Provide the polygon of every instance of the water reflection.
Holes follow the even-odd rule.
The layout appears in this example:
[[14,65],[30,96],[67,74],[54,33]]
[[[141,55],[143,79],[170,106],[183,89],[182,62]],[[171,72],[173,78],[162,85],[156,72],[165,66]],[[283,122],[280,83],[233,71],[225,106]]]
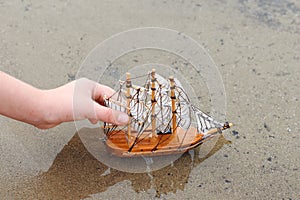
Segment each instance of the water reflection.
[[223,137],[218,137],[217,145],[204,157],[199,156],[199,148],[194,149],[194,156],[192,156],[188,153],[183,154],[181,158],[176,161],[171,165],[159,170],[151,172],[150,175],[146,173],[129,173],[111,169],[94,158],[86,149],[80,139],[80,138],[77,132],[73,137],[57,156],[48,171],[41,174],[23,185],[25,187],[20,192],[23,198],[26,196],[39,199],[80,199],[88,197],[92,194],[104,192],[109,187],[128,179],[131,183],[132,187],[136,192],[145,191],[151,188],[155,188],[157,197],[158,196],[163,193],[176,192],[176,190],[183,190],[188,180],[189,175],[192,169],[219,150],[223,145],[229,142]]

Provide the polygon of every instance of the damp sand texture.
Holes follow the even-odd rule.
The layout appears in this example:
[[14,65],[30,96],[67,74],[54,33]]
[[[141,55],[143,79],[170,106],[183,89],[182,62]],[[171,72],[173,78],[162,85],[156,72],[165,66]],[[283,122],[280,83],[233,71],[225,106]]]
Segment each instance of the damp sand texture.
[[[256,199],[300,199],[299,115],[300,39],[300,2],[295,0],[267,1],[160,1],[120,1],[116,2],[104,1],[51,1],[43,2],[34,1],[0,1],[0,69],[37,87],[45,89],[54,88],[73,80],[80,65],[91,49],[107,38],[119,32],[138,27],[154,26],[174,29],[189,35],[207,50],[217,65],[222,76],[227,98],[227,119],[236,125],[223,138],[219,138],[218,145],[203,158],[201,148],[194,150],[194,157],[187,153],[171,165],[155,172],[138,174],[121,172],[107,167],[91,156],[83,146],[73,123],[66,123],[49,130],[40,130],[25,124],[0,116],[0,199],[180,199]],[[137,56],[132,62],[138,64],[144,58]]]

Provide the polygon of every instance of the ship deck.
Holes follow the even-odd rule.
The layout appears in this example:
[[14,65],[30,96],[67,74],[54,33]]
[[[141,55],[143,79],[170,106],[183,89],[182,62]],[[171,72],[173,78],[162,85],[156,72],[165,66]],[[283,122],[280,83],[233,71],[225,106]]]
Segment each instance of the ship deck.
[[116,130],[112,131],[106,141],[106,145],[112,154],[122,157],[143,156],[153,156],[173,154],[183,153],[199,145],[202,141],[203,135],[202,133],[198,133],[196,128],[192,127],[187,130],[185,130],[179,127],[176,129],[176,133],[170,134],[161,134],[152,136],[151,129],[145,130],[136,140],[138,132],[131,132],[129,141],[127,138],[127,136],[124,130]]

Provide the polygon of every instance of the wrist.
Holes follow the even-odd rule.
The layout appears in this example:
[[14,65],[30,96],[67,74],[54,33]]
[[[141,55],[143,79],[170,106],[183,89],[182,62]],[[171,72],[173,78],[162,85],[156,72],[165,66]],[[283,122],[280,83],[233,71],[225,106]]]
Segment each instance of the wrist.
[[[42,107],[41,118],[43,123],[43,127],[41,128],[50,128],[55,126],[63,122],[73,121],[73,111],[72,113],[73,106],[72,101],[73,103],[73,97],[74,96],[70,95],[70,92],[66,86],[62,86],[57,88],[48,90],[42,90],[41,101],[42,105],[40,106]],[[72,89],[71,92],[73,91]]]
[[39,119],[37,124],[32,124],[35,126],[42,129],[50,128],[57,125],[59,120],[58,117],[57,108],[55,108],[56,105],[53,99],[53,91],[51,90],[39,90],[39,99],[37,105],[38,119]]

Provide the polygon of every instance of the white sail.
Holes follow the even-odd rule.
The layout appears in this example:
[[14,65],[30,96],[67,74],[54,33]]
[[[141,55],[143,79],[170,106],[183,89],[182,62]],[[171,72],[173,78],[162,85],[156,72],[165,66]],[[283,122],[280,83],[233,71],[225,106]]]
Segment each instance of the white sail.
[[[170,132],[171,128],[172,114],[170,92],[170,81],[157,74],[155,76],[155,105],[151,101],[151,92],[152,92],[148,86],[151,85],[149,78],[143,87],[133,85],[130,89],[130,93],[131,97],[130,106],[131,121],[130,126],[139,133],[142,133],[145,129],[149,128],[152,120],[151,113],[153,104],[155,107],[154,111],[156,123],[156,133],[165,133]],[[192,105],[182,85],[178,79],[174,79],[175,83],[175,90],[176,116],[177,126],[187,130],[191,126],[192,115],[194,115],[197,122],[197,128],[198,132],[205,133],[213,128],[221,128],[224,124],[218,122],[211,117]],[[124,81],[120,81],[121,87],[118,93],[115,94],[113,98],[105,100],[105,104],[110,108],[124,112],[128,111],[127,103],[125,83]]]
[[[149,114],[149,109],[147,109],[146,103],[148,92],[146,88],[134,85],[130,90],[131,99],[130,104],[130,111],[132,120],[130,124],[132,128],[138,132],[143,132],[147,127],[144,123],[148,120]],[[126,102],[125,97],[126,99],[126,93],[124,89],[122,89],[121,92],[122,99],[124,103]]]
[[187,129],[190,127],[191,121],[191,105],[188,97],[187,94],[182,85],[178,79],[174,78],[176,88],[175,91],[175,95],[177,99],[177,103],[176,105],[177,109],[177,113],[176,115],[178,119],[178,126],[183,127],[181,128]]
[[197,123],[197,128],[198,132],[204,133],[204,134],[208,131],[213,128],[221,128],[225,125],[224,124],[217,121],[197,108],[195,107],[193,107],[193,110],[196,117]]
[[[158,74],[156,74],[156,93],[155,97],[156,101],[155,107],[156,123],[156,128],[157,132],[169,132],[171,128],[172,112],[171,108],[170,89],[170,85],[169,81]],[[190,103],[186,94],[180,82],[175,78],[176,90],[175,88],[176,104],[176,109],[177,113],[176,116],[178,119],[178,126],[183,128],[188,129],[191,123],[190,108]],[[147,107],[151,107],[152,103],[151,101],[147,101]],[[149,122],[152,120],[151,117],[148,117]]]
[[[156,129],[158,133],[162,133],[169,132],[171,127],[170,128],[170,123],[172,116],[171,108],[170,93],[169,95],[170,86],[169,81],[164,78],[158,74],[155,75],[156,79],[156,93],[155,97],[156,101],[155,107],[155,111],[156,119],[155,117],[156,123]],[[151,102],[148,102],[148,105],[151,105]]]

